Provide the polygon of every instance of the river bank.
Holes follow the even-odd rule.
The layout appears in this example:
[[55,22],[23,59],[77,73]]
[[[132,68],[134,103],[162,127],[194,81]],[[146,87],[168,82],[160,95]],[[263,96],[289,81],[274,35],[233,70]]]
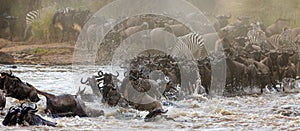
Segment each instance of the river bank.
[[2,39],[0,39],[0,52],[2,52],[7,55],[11,56],[11,58],[3,55],[3,59],[0,59],[0,63],[5,64],[10,63],[8,64],[13,64],[8,62],[13,61],[14,64],[31,64],[52,65],[70,65],[72,64],[72,60],[74,49],[74,44],[66,43],[67,42],[61,43],[42,43],[34,42],[36,43],[30,42],[14,42]]

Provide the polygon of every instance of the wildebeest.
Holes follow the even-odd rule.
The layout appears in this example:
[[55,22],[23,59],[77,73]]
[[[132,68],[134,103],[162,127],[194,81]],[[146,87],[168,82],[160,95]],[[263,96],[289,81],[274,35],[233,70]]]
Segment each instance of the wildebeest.
[[[98,84],[97,86],[96,76],[92,76],[91,78],[87,78],[86,82],[85,80],[84,82],[82,78],[81,80],[81,84],[85,84],[90,86],[93,92],[94,96],[99,97],[101,97],[101,93],[99,91]],[[78,94],[80,95],[84,93],[79,91],[78,91],[77,95]]]
[[57,11],[54,15],[52,19],[52,25],[56,28],[60,30],[62,32],[62,36],[61,41],[63,41],[63,38],[67,36],[64,35],[69,35],[66,37],[70,37],[71,34],[77,36],[80,32],[81,31],[83,26],[86,21],[90,16],[90,12],[87,10],[83,10],[85,11],[71,9],[70,10],[64,11]]
[[17,124],[17,122],[18,116],[21,111],[21,108],[17,108],[12,106],[13,107],[10,107],[3,121],[2,122],[3,125],[6,126],[12,126]]
[[[149,121],[152,119],[157,115],[168,112],[166,111],[164,111],[160,102],[149,95],[147,93],[148,90],[150,90],[150,88],[154,88],[156,87],[151,87],[151,83],[148,82],[144,79],[139,77],[140,72],[139,71],[134,69],[129,72],[129,75],[127,81],[122,83],[121,88],[125,88],[124,89],[123,95],[126,101],[135,109],[142,111],[149,111],[149,114],[146,115],[145,120],[145,121]],[[140,83],[139,81],[145,81]]]
[[216,29],[217,31],[226,26],[229,24],[229,21],[228,21],[231,17],[231,15],[227,16],[228,15],[217,15],[219,16],[215,16],[216,20],[217,20],[214,24],[215,31]]
[[268,37],[273,35],[275,34],[279,34],[281,33],[283,28],[288,26],[290,22],[290,20],[286,19],[278,18],[280,19],[278,19],[272,24],[266,28],[266,34]]
[[[121,95],[117,89],[118,89],[116,81],[116,79],[119,75],[119,74],[116,76],[112,75],[111,73],[104,73],[100,70],[98,73],[98,77],[97,82],[98,80],[99,84],[98,86],[101,93],[103,97],[103,102],[104,102],[111,106],[116,106],[121,98]],[[100,86],[101,82],[103,85],[104,86]],[[115,77],[115,80],[114,78]]]
[[35,108],[33,108],[29,106],[24,106],[23,107],[24,103],[19,107],[10,107],[10,108],[7,114],[2,122],[3,125],[6,126],[12,126],[17,124],[22,125],[44,125],[51,126],[55,127],[57,123],[52,122],[44,119],[40,116],[35,114],[38,110],[37,111],[37,107],[35,104]]
[[90,94],[86,94],[85,91],[86,88],[85,88],[82,90],[79,88],[77,93],[75,94],[78,96],[80,96],[81,100],[88,102],[93,102],[97,97],[94,93]]
[[58,117],[71,116],[75,116],[77,115],[81,117],[85,117],[87,116],[83,109],[84,103],[81,102],[80,99],[78,99],[76,95],[72,95],[68,94],[56,95],[58,96],[49,93],[37,90],[38,93],[45,96],[47,101],[46,103],[46,107],[45,111],[46,113],[50,113],[53,117],[60,116]]
[[4,108],[6,103],[6,99],[5,95],[1,89],[0,91],[0,110],[1,112]]
[[0,81],[0,89],[2,89],[6,95],[6,97],[11,97],[15,98],[19,100],[23,100],[28,99],[33,102],[38,102],[40,99],[37,94],[37,92],[36,88],[32,86],[32,85],[28,83],[24,83],[21,79],[11,74],[13,73],[10,73],[10,74],[3,72],[1,72]]

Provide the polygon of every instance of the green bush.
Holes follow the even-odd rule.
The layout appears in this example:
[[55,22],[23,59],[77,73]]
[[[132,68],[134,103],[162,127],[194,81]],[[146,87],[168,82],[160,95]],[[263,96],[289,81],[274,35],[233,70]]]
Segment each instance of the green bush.
[[47,49],[43,48],[35,48],[37,49],[33,49],[29,51],[29,54],[34,55],[32,54],[41,55],[47,53]]

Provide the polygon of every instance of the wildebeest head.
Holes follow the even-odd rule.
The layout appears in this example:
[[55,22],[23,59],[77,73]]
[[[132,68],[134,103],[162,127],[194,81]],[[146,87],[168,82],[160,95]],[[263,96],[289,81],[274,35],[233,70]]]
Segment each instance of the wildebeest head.
[[6,79],[6,76],[12,76],[12,75],[11,71],[10,74],[9,74],[5,72],[1,72],[0,75],[0,89],[4,90],[3,89],[4,87],[4,83]]
[[33,108],[29,106],[24,106],[24,103],[22,103],[20,107],[11,107],[9,110],[2,123],[5,126],[10,126],[18,124],[20,125],[26,123],[27,123],[30,125],[41,125],[56,126],[56,123],[51,122],[44,119],[38,115],[34,114],[38,111],[36,104],[34,108]]
[[[28,119],[29,118],[30,120],[29,116],[30,118],[29,114],[32,115],[38,111],[37,109],[36,111],[37,107],[36,104],[34,108],[33,108],[29,106],[22,106],[25,104],[23,103],[22,102],[21,107],[20,114],[18,118],[17,119],[17,123],[19,124],[23,124],[21,123],[25,120],[23,119]],[[24,118],[27,117],[28,117],[28,118]]]
[[118,103],[121,97],[121,96],[117,88],[114,78],[118,77],[119,75],[118,71],[116,76],[111,74],[112,73],[105,73],[105,74],[101,71],[99,71],[98,74],[99,77],[103,77],[99,79],[96,81],[104,83],[103,84],[101,87],[99,82],[98,86],[103,97],[104,102],[108,103],[111,106],[116,106]]
[[20,80],[21,79],[15,76],[11,74],[13,73],[8,73],[2,72],[0,78],[0,89],[3,89],[6,94],[7,97],[11,97],[15,98],[19,100],[23,100],[28,99],[33,102],[38,102],[40,99],[37,94],[35,87],[34,87],[28,83],[25,83]]
[[10,126],[15,125],[17,124],[17,120],[20,114],[21,110],[21,108],[15,107],[14,108],[13,106],[9,108],[9,110],[4,119],[2,122],[3,125],[6,126]]
[[57,123],[51,122],[44,119],[38,115],[34,114],[38,111],[37,108],[36,104],[34,108],[33,108],[29,106],[23,106],[23,103],[21,106],[22,109],[18,119],[17,118],[17,122],[19,125],[24,124],[24,122],[29,124],[30,125],[41,125],[56,126]]

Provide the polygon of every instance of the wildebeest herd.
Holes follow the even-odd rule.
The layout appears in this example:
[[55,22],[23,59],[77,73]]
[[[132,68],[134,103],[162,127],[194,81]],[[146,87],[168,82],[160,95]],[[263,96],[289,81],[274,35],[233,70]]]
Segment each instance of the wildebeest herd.
[[[139,55],[128,61],[129,65],[125,71],[123,80],[118,79],[119,74],[105,73],[100,70],[96,76],[91,76],[85,81],[81,80],[81,83],[91,86],[95,96],[102,97],[102,102],[110,106],[120,106],[149,112],[145,117],[144,121],[150,121],[158,115],[166,113],[160,101],[161,99],[174,100],[181,100],[194,93],[201,93],[211,95],[211,86],[219,86],[210,82],[215,79],[212,75],[212,66],[224,61],[227,63],[226,74],[226,81],[224,95],[229,96],[238,92],[244,92],[244,88],[249,87],[251,90],[256,87],[260,89],[259,93],[263,93],[265,89],[273,89],[279,92],[287,87],[294,88],[298,73],[299,61],[298,46],[300,39],[300,28],[288,28],[289,20],[280,18],[271,25],[266,27],[260,22],[251,22],[251,17],[237,17],[237,22],[233,23],[228,22],[232,15],[224,15],[216,16],[216,23],[212,25],[218,33],[220,38],[210,43],[205,43],[212,30],[208,28],[202,32],[193,33],[183,24],[177,21],[163,16],[147,15],[142,15],[129,18],[115,26],[105,37],[107,44],[103,44],[99,49],[103,54],[108,47],[114,48],[114,45],[133,34],[146,29],[151,29],[150,34],[154,36],[159,36],[159,30],[167,31],[174,34],[178,37],[181,44],[186,44],[187,50],[181,46],[175,46],[170,52],[177,50],[175,54],[167,54],[166,52],[154,53],[149,52]],[[5,97],[12,97],[21,100],[29,99],[32,103],[40,100],[38,94],[45,96],[47,101],[45,112],[49,113],[52,117],[73,116],[79,116],[83,117],[88,116],[84,110],[84,104],[81,99],[90,99],[84,92],[79,90],[76,95],[64,94],[58,96],[38,90],[31,84],[22,82],[21,79],[9,73],[2,72],[0,81],[1,97],[0,105],[5,105]],[[55,126],[55,123],[46,120],[35,114],[37,109],[21,103],[20,106],[10,108],[3,122],[4,125],[28,124],[31,125],[44,125]],[[191,51],[201,53],[193,56],[193,59],[188,59],[183,56],[177,55],[179,51]],[[56,21],[60,17],[57,13],[53,19],[57,28],[61,29],[62,24]],[[204,45],[212,45],[216,48],[213,50],[206,50]],[[193,18],[195,13],[185,17]],[[199,22],[204,28],[208,25]],[[74,30],[77,24],[72,24]]]
[[[223,15],[215,16],[215,23],[211,24],[200,21],[194,20],[199,14],[193,13],[186,16],[180,16],[192,21],[201,27],[200,32],[193,32],[185,25],[176,20],[160,15],[153,15],[149,14],[131,17],[116,25],[111,31],[106,34],[105,39],[98,50],[99,61],[103,61],[110,60],[110,56],[102,57],[102,54],[109,54],[108,52],[116,48],[123,40],[136,33],[144,30],[143,26],[146,22],[148,24],[147,29],[151,30],[149,34],[153,44],[159,44],[156,46],[166,46],[168,50],[164,54],[169,54],[174,61],[168,61],[175,64],[187,63],[198,63],[193,65],[197,65],[203,86],[209,95],[212,69],[210,68],[224,60],[227,62],[226,75],[226,91],[232,92],[243,92],[245,87],[259,87],[261,93],[266,89],[284,90],[284,87],[294,88],[296,78],[298,74],[299,66],[299,49],[300,27],[292,28],[289,27],[290,19],[279,18],[272,24],[266,27],[263,22],[252,20],[251,16],[238,16],[236,22],[230,23],[231,15]],[[144,68],[150,69],[155,65],[162,65],[158,60],[164,56],[153,55],[148,57],[146,55],[137,57],[132,61],[137,61],[136,65],[142,66]],[[163,35],[164,31],[172,33],[179,39],[177,43],[162,43],[164,38],[158,38]],[[165,65],[157,70],[167,70],[163,74],[175,74],[179,71],[172,70],[173,66]],[[185,52],[191,52],[194,57],[191,61],[184,56],[179,55]],[[184,85],[180,87],[185,90],[191,90],[195,89]],[[190,85],[194,85],[197,80],[193,80]],[[213,32],[216,31],[219,38],[214,37],[216,33]],[[186,67],[192,70],[195,67]],[[135,69],[130,65],[130,69]],[[179,74],[176,79],[180,79]],[[155,45],[148,45],[154,47]]]

